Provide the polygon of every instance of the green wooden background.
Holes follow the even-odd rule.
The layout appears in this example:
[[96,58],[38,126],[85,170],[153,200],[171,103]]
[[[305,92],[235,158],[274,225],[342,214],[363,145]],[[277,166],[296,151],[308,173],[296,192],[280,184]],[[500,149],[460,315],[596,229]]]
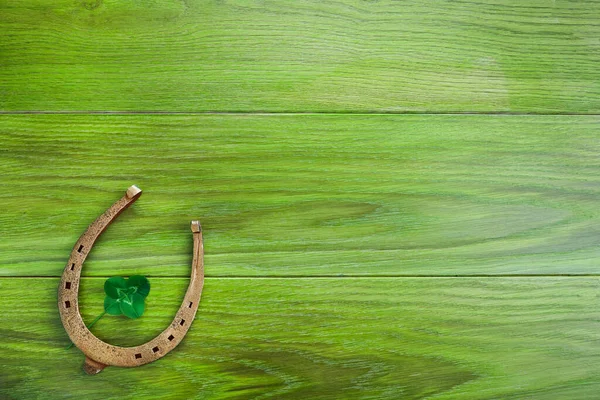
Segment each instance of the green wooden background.
[[[595,399],[600,391],[600,3],[591,1],[306,1],[92,0],[88,1],[0,0],[0,399],[120,398],[216,399]],[[159,361],[136,369],[108,368],[96,377],[83,374],[81,351],[70,348],[56,308],[57,283],[72,246],[85,228],[133,183],[145,193],[100,239],[85,265],[80,294],[82,315],[88,323],[102,310],[103,280],[112,275],[146,274],[153,285],[144,317],[136,321],[105,316],[92,331],[109,343],[130,346],[150,340],[170,322],[187,287],[191,257],[190,219],[200,219],[204,229],[207,279],[197,318],[182,344]]]

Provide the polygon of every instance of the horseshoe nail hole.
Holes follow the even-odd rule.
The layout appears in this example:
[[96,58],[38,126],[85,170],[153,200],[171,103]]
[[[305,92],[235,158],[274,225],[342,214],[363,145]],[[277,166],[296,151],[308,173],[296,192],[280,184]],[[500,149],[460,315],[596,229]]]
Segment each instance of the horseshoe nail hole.
[[65,308],[70,308],[71,306],[71,305],[70,301],[65,301]]
[[137,353],[136,355],[135,353],[135,359],[140,359],[142,358],[142,354],[141,353]]
[[76,264],[72,263],[70,270],[73,271],[75,267],[75,265]]
[[185,322],[185,321],[183,318],[180,322],[180,326],[183,326]]
[[65,285],[65,289],[71,289],[71,282],[66,282]]
[[159,347],[157,346],[155,347],[151,350],[155,353],[157,353],[159,351]]
[[83,245],[80,245],[78,249],[78,252],[81,253],[84,247]]
[[188,308],[192,308],[193,304],[193,302],[189,302]]
[[172,336],[171,334],[168,338],[169,341],[172,341],[174,338],[173,334]]

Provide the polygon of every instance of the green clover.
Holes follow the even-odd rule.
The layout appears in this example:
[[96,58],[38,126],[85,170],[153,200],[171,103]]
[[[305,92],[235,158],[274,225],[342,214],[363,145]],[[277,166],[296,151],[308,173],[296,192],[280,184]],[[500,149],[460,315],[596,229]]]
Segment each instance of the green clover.
[[[150,283],[146,277],[138,275],[133,275],[126,279],[122,277],[112,277],[106,280],[104,287],[106,295],[104,302],[104,310],[87,328],[91,328],[100,318],[106,314],[118,316],[119,315],[124,315],[132,319],[136,319],[142,316],[145,310],[145,299],[148,295],[150,291]],[[67,349],[73,346],[72,342]]]
[[122,277],[111,277],[105,283],[104,288],[106,295],[104,302],[104,311],[110,315],[124,315],[130,318],[135,319],[141,317],[145,309],[145,299],[148,295],[150,290],[150,283],[144,276],[135,275],[126,280]]

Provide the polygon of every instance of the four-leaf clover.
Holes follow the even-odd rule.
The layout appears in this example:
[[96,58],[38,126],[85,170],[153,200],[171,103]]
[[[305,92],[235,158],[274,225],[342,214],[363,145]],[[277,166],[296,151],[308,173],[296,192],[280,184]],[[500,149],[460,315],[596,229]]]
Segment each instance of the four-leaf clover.
[[135,319],[141,317],[145,309],[145,299],[148,295],[150,291],[150,283],[145,277],[138,275],[134,275],[127,279],[120,277],[111,277],[105,282],[104,289],[106,296],[104,302],[104,310],[110,315],[124,315],[130,318]]

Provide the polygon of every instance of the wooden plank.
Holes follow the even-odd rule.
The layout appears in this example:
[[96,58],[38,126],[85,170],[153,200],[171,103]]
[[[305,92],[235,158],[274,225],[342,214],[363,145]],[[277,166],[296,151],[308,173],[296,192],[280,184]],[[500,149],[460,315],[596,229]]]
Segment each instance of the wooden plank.
[[[290,399],[294,398],[463,399],[593,399],[600,390],[599,306],[598,301],[598,278],[394,278],[256,279],[208,278],[197,318],[181,345],[158,362],[130,370],[110,367],[95,377],[86,376],[81,369],[83,355],[75,348],[64,350],[69,342],[58,317],[55,303],[58,278],[1,279],[0,397],[14,399],[83,397],[88,398],[180,398],[242,399],[257,398]],[[186,279],[153,279],[146,313],[139,321],[105,316],[93,327],[94,334],[114,344],[135,345],[153,337],[169,323],[188,284]],[[85,278],[82,285],[82,311],[88,322],[102,311],[104,278]]]
[[207,276],[406,275],[597,274],[600,257],[600,158],[598,116],[385,116],[377,115],[195,116],[19,116],[0,117],[0,274],[16,276],[60,276],[73,244],[86,227],[133,183],[145,190],[145,195],[106,232],[92,252],[84,270],[86,276],[138,273],[155,276],[188,276],[191,253],[190,220],[200,219],[205,229]]
[[530,112],[553,113],[557,112],[598,113],[600,109],[600,2],[508,0],[413,2],[343,0],[332,2],[287,0],[266,2],[246,1],[209,2],[198,0],[158,0],[151,3],[108,0],[75,1],[67,0],[3,0],[0,5],[0,110],[303,111],[335,111]]

